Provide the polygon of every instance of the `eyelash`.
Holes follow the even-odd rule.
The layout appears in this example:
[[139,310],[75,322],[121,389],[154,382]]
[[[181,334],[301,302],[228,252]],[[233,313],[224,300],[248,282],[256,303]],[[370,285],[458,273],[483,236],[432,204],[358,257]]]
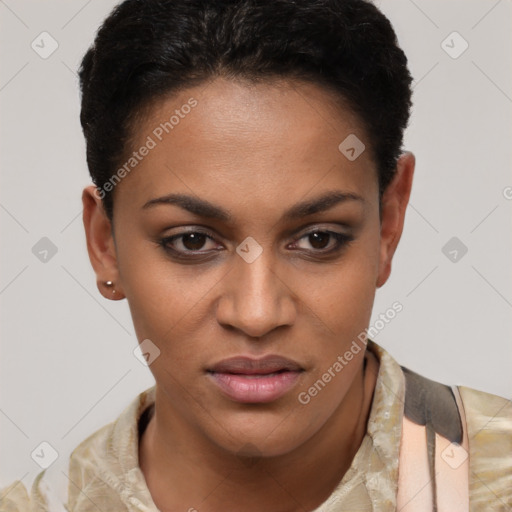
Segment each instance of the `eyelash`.
[[[328,256],[339,252],[350,244],[355,238],[351,235],[345,234],[325,229],[315,229],[299,237],[295,243],[305,238],[317,233],[330,235],[335,241],[335,247],[327,250],[304,250],[308,253],[318,256]],[[208,239],[214,241],[214,238],[205,232],[198,230],[193,231],[188,231],[173,235],[159,240],[159,244],[167,253],[176,258],[181,259],[192,259],[195,257],[206,254],[211,251],[179,251],[170,247],[170,243],[187,235],[194,234],[202,235]]]

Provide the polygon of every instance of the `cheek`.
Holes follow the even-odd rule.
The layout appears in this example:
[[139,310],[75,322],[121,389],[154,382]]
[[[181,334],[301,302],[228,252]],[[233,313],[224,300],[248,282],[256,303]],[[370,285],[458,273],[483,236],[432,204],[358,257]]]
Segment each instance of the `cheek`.
[[204,318],[208,292],[216,282],[211,276],[199,277],[184,277],[167,265],[166,272],[159,272],[155,266],[141,273],[131,273],[129,280],[130,284],[126,292],[127,298],[130,308],[135,330],[139,340],[149,338],[162,347],[167,347],[173,339],[186,337],[190,340],[193,331],[200,328],[201,318]]
[[163,249],[154,242],[127,232],[120,234],[118,247],[118,266],[123,289],[129,305],[135,330],[139,340],[150,338],[160,346],[168,338],[174,335],[189,322],[201,298],[206,293],[209,280],[201,278],[194,270],[192,266],[180,266],[172,262],[167,258]]
[[331,336],[340,335],[342,341],[357,335],[367,327],[371,317],[376,288],[376,281],[378,273],[378,257],[379,251],[378,240],[371,234],[356,239],[353,244],[338,262],[330,266],[328,273],[324,271],[313,274],[304,273],[304,278],[301,285],[303,297],[307,297],[307,303],[318,317],[323,320]]

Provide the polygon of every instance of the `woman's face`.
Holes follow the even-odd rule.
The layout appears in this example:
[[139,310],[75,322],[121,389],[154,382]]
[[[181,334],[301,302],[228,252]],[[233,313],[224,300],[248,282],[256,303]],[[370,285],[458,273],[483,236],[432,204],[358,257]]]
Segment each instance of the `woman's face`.
[[[115,280],[116,295],[127,298],[139,342],[145,341],[160,398],[159,411],[219,447],[235,452],[250,444],[266,456],[286,453],[310,439],[336,414],[356,376],[361,372],[364,350],[358,351],[317,394],[307,392],[350,348],[369,324],[376,288],[387,280],[393,253],[400,237],[413,167],[412,155],[406,155],[404,168],[385,195],[380,226],[377,175],[364,131],[353,114],[336,106],[329,95],[317,86],[297,82],[250,85],[217,79],[157,103],[136,129],[135,154],[114,193],[114,245],[106,241],[101,265],[95,264],[99,281]],[[84,208],[96,210],[97,225],[107,220],[99,214],[99,201],[89,198]],[[92,228],[87,237],[106,236],[108,230]]]

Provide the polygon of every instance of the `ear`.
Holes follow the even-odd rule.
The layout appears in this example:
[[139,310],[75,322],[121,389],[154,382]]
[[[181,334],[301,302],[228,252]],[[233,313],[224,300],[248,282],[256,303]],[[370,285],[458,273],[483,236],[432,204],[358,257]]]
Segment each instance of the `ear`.
[[407,152],[402,154],[398,160],[395,176],[384,192],[382,199],[381,222],[380,250],[378,278],[376,284],[378,288],[385,284],[391,272],[391,262],[402,233],[405,217],[405,212],[408,204],[412,186],[415,163],[415,158],[412,153]]
[[[92,185],[85,188],[82,193],[83,213],[83,220],[86,236],[88,253],[90,261],[96,274],[98,290],[106,299],[117,300],[125,298],[120,279],[117,263],[116,249],[112,229],[112,225],[105,212],[102,201],[98,193],[96,186]],[[113,282],[112,286],[105,285],[109,281]]]

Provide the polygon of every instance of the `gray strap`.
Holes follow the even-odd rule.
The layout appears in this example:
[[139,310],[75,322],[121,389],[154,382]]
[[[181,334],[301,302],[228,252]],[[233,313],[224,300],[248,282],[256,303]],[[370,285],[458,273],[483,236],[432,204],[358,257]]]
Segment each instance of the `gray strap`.
[[433,512],[437,512],[437,484],[435,476],[435,434],[437,433],[453,442],[461,443],[463,434],[459,410],[451,387],[428,379],[402,366],[405,379],[405,398],[404,415],[415,423],[426,427],[428,456],[431,480],[433,484]]
[[429,425],[434,431],[453,442],[461,443],[463,434],[461,418],[453,392],[450,386],[444,385],[426,378],[406,368],[402,367],[405,378],[405,404],[404,413],[409,419],[417,424],[425,426]]

